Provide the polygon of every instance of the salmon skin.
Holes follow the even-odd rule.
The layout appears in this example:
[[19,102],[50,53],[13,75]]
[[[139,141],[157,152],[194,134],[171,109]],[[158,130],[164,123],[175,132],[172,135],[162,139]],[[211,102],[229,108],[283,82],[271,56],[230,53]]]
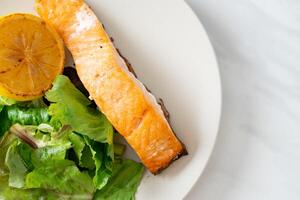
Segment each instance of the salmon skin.
[[55,27],[63,39],[66,45],[72,54],[76,65],[77,72],[82,82],[93,100],[119,133],[123,136],[136,152],[145,166],[154,174],[156,174],[170,165],[170,163],[186,153],[186,149],[173,132],[154,96],[147,91],[143,84],[136,79],[128,70],[124,61],[120,56],[110,39],[103,26],[91,9],[83,0],[36,0],[36,9],[40,16],[48,23]]

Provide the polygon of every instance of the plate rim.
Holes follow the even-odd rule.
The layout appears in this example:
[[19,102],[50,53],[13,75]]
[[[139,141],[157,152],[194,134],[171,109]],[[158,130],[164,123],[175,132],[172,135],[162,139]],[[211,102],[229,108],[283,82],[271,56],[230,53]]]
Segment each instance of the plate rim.
[[216,143],[219,133],[220,129],[222,113],[223,103],[223,93],[221,76],[220,69],[218,61],[214,47],[212,44],[211,40],[203,24],[200,19],[192,8],[186,1],[187,0],[182,0],[183,4],[185,4],[186,8],[190,13],[194,19],[194,20],[198,21],[199,26],[202,30],[204,33],[209,44],[213,59],[215,63],[216,72],[217,72],[216,76],[218,84],[218,92],[219,100],[217,112],[218,112],[217,125],[216,133],[214,135],[213,143],[210,148],[209,152],[210,152],[207,158],[203,167],[200,171],[199,175],[191,185],[190,189],[185,192],[187,193],[183,195],[183,199],[184,199],[189,195],[192,190],[197,184],[197,183],[203,174],[212,156]]

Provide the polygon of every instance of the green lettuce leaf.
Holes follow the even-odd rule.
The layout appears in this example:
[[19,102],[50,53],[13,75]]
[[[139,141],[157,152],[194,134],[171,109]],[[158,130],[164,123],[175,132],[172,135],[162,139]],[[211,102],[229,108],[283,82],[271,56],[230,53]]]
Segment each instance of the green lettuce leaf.
[[8,130],[11,125],[11,123],[8,117],[6,107],[4,106],[3,108],[1,105],[2,108],[0,112],[0,137],[4,135],[7,130]]
[[74,150],[79,161],[81,160],[84,148],[85,148],[85,142],[83,138],[79,135],[75,133],[71,133],[69,136],[69,138],[72,144]]
[[24,200],[59,200],[90,200],[93,198],[91,193],[87,193],[86,194],[78,193],[69,194],[57,192],[51,190],[39,189],[20,189],[12,188],[8,186],[8,177],[0,177],[0,199],[3,200],[15,200],[19,199]]
[[21,107],[34,108],[46,108],[48,107],[44,101],[43,98],[38,98],[40,99],[36,99],[31,101],[19,102],[17,102],[17,105]]
[[[4,169],[5,171],[9,171],[9,186],[16,188],[29,189],[37,189],[50,190],[55,192],[55,194],[64,194],[75,199],[74,195],[78,198],[88,199],[86,197],[90,199],[95,189],[93,182],[87,172],[80,172],[75,163],[69,160],[66,160],[68,150],[72,148],[71,142],[65,137],[58,139],[53,139],[49,137],[49,133],[41,133],[40,130],[51,131],[50,127],[42,125],[36,126],[23,126],[16,124],[11,128],[12,132],[8,132],[7,136],[22,134],[19,140],[15,140],[8,148],[6,155],[5,165],[7,166],[8,170]],[[33,148],[29,146],[32,142],[23,143],[20,141],[28,141],[21,138],[29,138],[36,143],[38,148]],[[10,140],[6,139],[6,143]],[[14,130],[18,133],[13,133]]]
[[129,160],[124,160],[119,164],[115,164],[113,171],[112,177],[109,180],[106,186],[102,189],[97,191],[94,197],[95,200],[131,200],[135,199],[135,194],[143,174],[143,169],[144,171],[142,164]]
[[17,103],[17,101],[16,100],[10,99],[6,97],[0,96],[0,105],[5,105],[10,106]]
[[27,171],[32,171],[34,169],[34,165],[33,165],[31,157],[32,155],[33,149],[27,144],[23,143],[19,143],[16,148],[17,148],[17,150],[20,156],[21,157],[25,167],[29,170]]
[[90,150],[89,146],[85,145],[85,146],[82,152],[82,155],[79,161],[79,165],[84,168],[86,168],[91,171],[93,171],[93,175],[95,173],[94,171],[96,168],[95,162],[93,156],[91,149]]
[[32,170],[34,167],[38,167],[43,165],[48,164],[57,160],[64,160],[66,157],[67,151],[72,147],[71,142],[67,139],[63,137],[59,139],[55,139],[51,138],[49,131],[53,129],[52,127],[46,124],[41,124],[38,126],[22,126],[18,124],[14,124],[10,129],[10,133],[14,135],[18,136],[19,140],[23,142],[17,145],[18,152],[27,168]]
[[90,140],[87,136],[82,137],[74,133],[70,135],[70,139],[72,143],[75,153],[79,161],[79,166],[90,170],[90,174],[93,178],[93,182],[95,187],[99,189],[103,188],[107,183],[112,173],[112,167],[113,163],[111,158],[106,154],[107,148],[107,144],[104,144]]
[[94,141],[93,141],[87,137],[86,136],[82,137],[79,135],[74,133],[70,135],[70,139],[72,143],[74,150],[79,162],[79,166],[85,168],[86,168],[91,171],[90,172],[91,176],[93,176],[93,180],[94,186],[98,189],[100,189],[104,187],[107,183],[112,173],[112,161],[110,157],[106,154],[107,149],[104,144]]
[[11,106],[7,107],[7,112],[8,118],[12,124],[17,123],[21,124],[22,125],[38,125],[42,123],[47,123],[50,121],[50,117],[48,113],[48,109],[46,108],[30,108],[14,106]]
[[46,164],[50,164],[58,160],[63,160],[65,159],[67,150],[72,146],[68,143],[66,143],[66,144],[62,146],[63,145],[49,146],[45,147],[34,150],[31,157],[33,165],[36,167],[38,167],[42,166]]
[[0,143],[0,177],[3,176],[5,176],[9,174],[9,170],[5,163],[5,159],[6,159],[7,152],[9,148],[17,139],[16,137],[8,132],[1,138]]
[[12,145],[8,148],[6,157],[5,162],[6,165],[9,170],[9,185],[10,187],[19,188],[23,188],[25,183],[25,177],[28,171],[28,170],[22,159],[22,158],[19,153],[17,148],[18,142],[19,141],[14,141]]
[[62,125],[70,125],[74,131],[87,136],[91,139],[99,142],[113,144],[113,135],[114,131],[112,126],[103,114],[97,110],[90,107],[91,101],[82,94],[71,82],[66,76],[60,75],[55,79],[53,84],[53,88],[46,93],[46,97],[48,101],[52,102],[49,109],[49,112],[53,119],[51,121],[55,122],[60,121]]
[[13,124],[18,123],[22,125],[39,125],[43,123],[49,123],[50,121],[50,117],[48,113],[48,109],[46,108],[34,108],[20,107],[16,105],[12,105],[14,106],[6,106],[1,110],[0,115],[0,138]]
[[68,160],[58,160],[60,161],[53,162],[49,165],[44,165],[40,167],[35,169],[27,175],[26,180],[26,186],[28,189],[39,188],[55,191],[68,194],[93,194],[95,189],[93,185],[92,181],[90,177],[87,173],[81,172],[79,170],[73,162]]
[[71,133],[69,137],[76,155],[78,160],[79,166],[90,170],[94,170],[96,168],[94,158],[93,160],[93,155],[89,146],[87,145],[86,145],[85,141],[82,136],[79,135],[75,133]]
[[13,188],[8,186],[8,177],[0,177],[0,199],[7,200],[13,200],[22,198],[22,200],[37,200],[44,197],[45,193],[44,194],[42,190],[25,190]]
[[36,127],[36,129],[45,133],[53,133],[54,131],[54,129],[51,125],[43,123],[39,125]]
[[21,157],[27,169],[31,171],[37,168],[41,167],[45,165],[50,165],[60,160],[65,160],[66,156],[67,150],[71,147],[69,143],[67,143],[64,145],[48,146],[36,149],[34,149],[28,145],[23,143],[20,143],[17,147],[19,154]]
[[101,144],[97,142],[91,140],[87,137],[83,137],[87,145],[90,149],[91,155],[92,153],[92,158],[94,161],[96,169],[95,168],[95,173],[93,179],[94,186],[98,189],[102,189],[107,183],[112,173],[112,162],[111,158],[107,156],[106,151],[105,144]]

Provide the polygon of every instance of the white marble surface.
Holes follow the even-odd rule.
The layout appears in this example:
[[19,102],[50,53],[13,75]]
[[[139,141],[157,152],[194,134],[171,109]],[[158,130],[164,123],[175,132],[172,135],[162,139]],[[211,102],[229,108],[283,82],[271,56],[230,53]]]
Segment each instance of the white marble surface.
[[220,68],[223,88],[223,111],[219,135],[210,161],[203,175],[185,200],[296,200],[300,200],[300,0],[187,0],[202,22],[207,31],[216,52]]

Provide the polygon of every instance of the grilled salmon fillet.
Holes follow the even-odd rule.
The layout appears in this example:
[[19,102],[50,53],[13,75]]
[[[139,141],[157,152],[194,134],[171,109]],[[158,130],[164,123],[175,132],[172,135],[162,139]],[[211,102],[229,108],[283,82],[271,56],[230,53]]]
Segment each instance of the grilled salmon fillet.
[[142,83],[137,80],[128,70],[126,64],[117,51],[101,23],[88,5],[82,0],[36,0],[36,9],[40,16],[48,23],[55,27],[63,39],[66,45],[72,54],[76,65],[77,72],[82,82],[97,105],[106,116],[118,132],[125,137],[127,141],[134,149],[146,167],[154,174],[169,166],[170,163],[182,155],[186,153],[185,147],[178,139],[172,130],[154,96],[147,91]]

